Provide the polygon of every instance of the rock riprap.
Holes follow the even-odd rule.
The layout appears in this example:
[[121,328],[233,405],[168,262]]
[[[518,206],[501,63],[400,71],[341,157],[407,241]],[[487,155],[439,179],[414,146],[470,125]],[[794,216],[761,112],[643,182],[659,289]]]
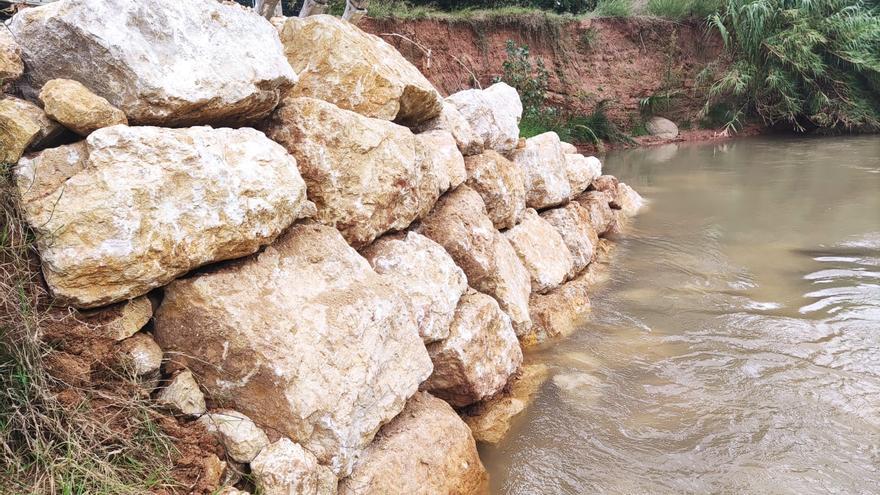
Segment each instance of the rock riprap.
[[591,156],[587,157],[580,154],[565,154],[565,168],[572,195],[578,195],[587,189],[595,179],[601,176],[602,167],[601,162],[598,158]]
[[475,134],[481,139],[482,148],[495,150],[503,153],[508,152],[516,148],[519,138],[519,123],[523,109],[517,90],[500,81],[485,89],[471,89],[458,92],[449,96],[446,101],[453,104],[461,115],[468,123]]
[[405,236],[385,237],[379,239],[364,250],[363,254],[377,273],[393,278],[395,284],[406,293],[411,302],[413,313],[422,338],[427,344],[447,337],[459,300],[467,289],[467,280],[465,274],[454,262],[442,246],[422,235],[410,231]]
[[439,116],[418,126],[415,130],[418,132],[426,132],[434,130],[445,130],[451,132],[461,153],[466,156],[480,154],[483,150],[483,138],[477,135],[473,130],[468,122],[458,110],[457,107],[448,101],[444,101],[442,110]]
[[123,111],[133,124],[177,126],[208,124],[240,124],[254,122],[267,115],[278,103],[282,92],[296,83],[296,75],[284,56],[282,46],[273,26],[250,9],[214,0],[62,0],[39,7],[27,9],[15,15],[8,27],[22,46],[22,57],[27,67],[23,87],[35,95],[48,80],[59,78],[76,80]]
[[469,494],[486,493],[488,476],[480,460],[470,429],[447,403],[422,391],[410,399],[402,413],[381,429],[375,440],[360,458],[352,475],[340,482],[338,494],[343,495],[379,494],[388,495],[404,495]]
[[336,495],[337,480],[334,474],[324,466],[319,465],[315,456],[287,438],[282,438],[262,449],[258,455],[250,462],[251,473],[260,494],[265,495]]
[[356,456],[370,441],[380,426],[402,411],[406,400],[431,373],[432,365],[413,318],[408,299],[391,280],[375,273],[364,258],[351,248],[335,229],[312,222],[295,224],[284,235],[258,255],[233,263],[218,270],[170,283],[155,318],[156,337],[165,350],[184,357],[209,397],[222,399],[260,423],[300,443],[339,476],[348,475]]
[[444,162],[425,158],[428,154],[419,150],[420,143],[408,128],[380,119],[369,118],[314,98],[286,98],[267,125],[267,135],[284,146],[297,160],[301,173],[307,184],[309,197],[317,206],[319,221],[337,228],[354,247],[363,247],[386,231],[404,229],[414,220],[428,212],[442,191],[442,185],[451,183]]
[[206,127],[179,129],[115,126],[94,131],[85,141],[43,151],[33,157],[22,159],[15,171],[26,220],[36,232],[45,279],[59,300],[78,307],[95,307],[141,295],[203,264],[248,255],[271,241],[308,210],[304,183],[299,175],[294,159],[260,132],[250,129],[213,129]]
[[463,407],[493,395],[500,391],[522,362],[522,355],[518,340],[507,315],[503,313],[495,300],[491,297],[473,290],[462,298],[456,311],[448,337],[443,340],[429,345],[428,350],[434,365],[434,373],[421,387],[457,407]]
[[93,93],[77,81],[66,79],[52,79],[42,86],[39,97],[48,116],[80,135],[85,136],[98,129],[119,124],[127,125],[128,121],[124,113],[110,104],[107,100]]
[[562,238],[572,257],[572,269],[569,273],[570,278],[578,274],[592,261],[598,241],[598,235],[591,222],[590,212],[576,202],[571,202],[562,207],[544,211],[540,214],[541,218],[553,226]]
[[526,194],[526,203],[529,208],[541,209],[556,206],[569,200],[572,192],[569,181],[565,155],[562,151],[561,143],[557,134],[551,131],[526,139],[525,147],[516,149],[512,155],[512,161],[524,171]]
[[431,83],[395,49],[377,36],[363,32],[351,23],[330,15],[318,15],[305,18],[287,18],[279,30],[286,57],[299,76],[299,83],[288,93],[292,96],[314,97],[369,117],[396,121],[405,125],[413,125],[437,117],[442,111],[441,97]]
[[455,139],[449,131],[443,130],[434,130],[416,134],[418,160],[425,162],[439,177],[438,187],[441,192],[456,187],[465,182],[467,175],[464,158],[458,148]]
[[488,150],[478,155],[470,156],[465,159],[465,165],[467,172],[467,185],[477,192],[483,199],[488,215],[497,229],[506,229],[514,226],[522,219],[526,206],[525,178],[522,169],[494,150]]
[[532,291],[537,292],[545,292],[558,286],[567,278],[572,271],[573,263],[572,257],[562,237],[552,225],[540,217],[534,209],[527,209],[522,222],[503,234],[510,243],[530,275]]
[[509,243],[494,227],[486,212],[483,202],[479,195],[466,185],[462,185],[439,200],[430,214],[420,223],[419,232],[443,246],[465,273],[471,286],[495,298],[501,307],[509,316],[518,335],[527,331],[530,324],[527,307],[530,290],[529,275]]

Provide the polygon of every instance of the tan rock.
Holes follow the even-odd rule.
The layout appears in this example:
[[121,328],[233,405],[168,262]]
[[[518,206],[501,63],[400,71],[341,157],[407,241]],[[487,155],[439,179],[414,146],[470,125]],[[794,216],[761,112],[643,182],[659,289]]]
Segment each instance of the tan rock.
[[589,314],[591,307],[588,291],[590,284],[585,280],[575,279],[545,294],[532,294],[530,301],[530,313],[533,323],[530,333],[521,340],[524,346],[542,343],[552,339],[564,337],[570,335],[585,322]]
[[173,411],[174,413],[191,416],[198,416],[206,412],[206,405],[204,396],[190,370],[184,370],[172,377],[164,387],[160,389],[156,396],[157,402]]
[[304,183],[297,172],[295,160],[281,147],[253,129],[213,129],[206,127],[179,129],[115,126],[93,132],[84,142],[43,151],[32,158],[22,159],[15,171],[26,217],[37,233],[44,275],[54,294],[63,302],[79,307],[95,307],[138,296],[204,264],[248,255],[274,239],[280,232],[308,211]]
[[526,204],[525,178],[522,169],[493,150],[487,150],[481,154],[467,157],[464,162],[467,170],[467,184],[480,195],[485,204],[488,215],[497,229],[506,229],[512,227],[521,220],[525,210]]
[[203,460],[201,464],[203,469],[201,477],[201,484],[211,490],[217,490],[221,485],[227,469],[227,463],[214,454],[208,454]]
[[297,224],[260,254],[194,277],[175,281],[165,289],[165,297],[154,319],[157,339],[168,352],[184,356],[209,398],[222,400],[280,434],[299,443],[340,476],[347,475],[358,452],[368,444],[379,427],[401,411],[406,400],[431,373],[432,367],[405,295],[387,278],[374,273],[367,261],[356,253],[335,229],[310,222]]
[[596,178],[595,178],[591,185],[591,189],[608,193],[612,201],[617,193],[617,188],[619,181],[614,175],[602,175]]
[[0,31],[0,84],[14,81],[23,75],[24,65],[21,56],[21,50],[17,43],[9,31],[4,26]]
[[522,222],[504,233],[505,236],[529,273],[533,292],[545,292],[556,287],[562,283],[572,271],[573,263],[572,256],[559,232],[549,223],[540,217],[534,209],[527,209]]
[[463,185],[439,199],[430,215],[423,219],[418,231],[443,246],[465,273],[471,286],[495,298],[505,313],[509,316],[518,335],[527,331],[530,324],[528,316],[527,303],[530,290],[529,275],[509,243],[494,227],[486,212],[481,196],[465,185]]
[[458,186],[465,182],[467,175],[464,159],[456,144],[455,140],[449,131],[437,130],[416,134],[417,149],[423,155],[419,160],[426,160],[431,164],[431,169],[442,177],[439,186],[440,191],[445,191]]
[[401,289],[410,300],[411,307],[423,341],[428,343],[446,338],[460,299],[467,289],[467,278],[442,246],[422,235],[410,231],[405,237],[382,237],[365,249],[362,253],[376,272],[392,278],[395,285]]
[[558,135],[554,132],[548,132],[527,139],[525,147],[512,152],[512,161],[523,170],[525,178],[526,194],[526,203],[529,208],[541,209],[556,206],[569,200],[572,192],[567,173],[566,162]]
[[470,126],[472,130],[480,139],[483,149],[493,149],[504,154],[516,148],[519,140],[519,123],[522,113],[522,106],[517,90],[500,81],[485,89],[471,89],[458,92],[449,96],[446,101],[453,104]]
[[131,371],[133,375],[141,377],[155,375],[159,372],[163,358],[163,353],[161,348],[149,334],[143,333],[139,333],[124,340],[119,343],[120,363],[126,370]]
[[429,81],[393,47],[378,37],[364,32],[349,22],[327,15],[316,15],[304,19],[288,18],[279,32],[286,57],[299,76],[299,83],[290,91],[289,95],[318,98],[369,117],[394,121],[407,125],[413,125],[438,117],[442,108],[440,95]]
[[589,191],[575,198],[576,202],[589,211],[590,219],[591,223],[600,237],[608,234],[614,230],[616,217],[610,206],[611,199],[607,193],[600,191]]
[[630,217],[636,216],[644,204],[644,199],[633,189],[625,183],[620,182],[617,186],[617,192],[615,200],[609,205],[613,208],[617,208],[621,210],[625,216]]
[[314,98],[286,98],[267,126],[267,135],[280,143],[296,158],[302,175],[308,186],[308,197],[317,205],[317,219],[340,230],[348,242],[358,248],[367,245],[384,232],[405,229],[414,220],[428,212],[440,193],[448,175],[447,169],[435,170],[435,161],[422,159],[425,155],[418,148],[419,144],[409,129],[383,120],[368,118]]
[[48,116],[80,135],[85,136],[98,129],[119,124],[127,125],[128,121],[124,113],[117,108],[112,106],[107,100],[94,94],[79,82],[68,79],[53,79],[45,83],[40,92],[39,97]]
[[522,362],[522,354],[517,337],[506,314],[502,312],[496,301],[489,296],[472,290],[462,298],[459,304],[447,338],[429,345],[428,351],[434,365],[434,372],[420,387],[456,407],[462,407],[494,395],[501,390]]
[[480,460],[470,430],[449,405],[427,393],[418,393],[410,400],[402,413],[382,428],[374,441],[362,455],[352,475],[339,483],[339,494],[344,495],[376,494],[391,495],[477,494],[486,492],[488,476]]
[[448,101],[444,101],[441,114],[437,117],[420,125],[416,128],[417,132],[427,132],[433,130],[445,130],[451,132],[461,153],[466,156],[477,155],[483,151],[483,139],[475,133],[468,122],[458,110],[457,107]]
[[582,271],[593,259],[595,252],[595,247],[598,241],[598,234],[592,224],[589,211],[576,202],[571,202],[562,207],[544,211],[540,214],[541,218],[553,226],[562,238],[572,257],[572,268],[568,275],[570,279]]
[[145,295],[137,298],[92,311],[83,312],[83,316],[86,322],[95,326],[98,333],[107,338],[118,341],[128,338],[140,331],[151,319],[153,312],[152,303]]
[[57,137],[65,131],[62,125],[48,117],[44,111],[39,107],[31,102],[10,96],[6,96],[0,102],[0,108],[7,106],[13,107],[19,111],[21,115],[35,123],[41,129],[28,147],[29,150],[37,149],[41,149],[54,143]]
[[565,154],[565,163],[566,175],[570,185],[572,197],[578,195],[587,189],[595,179],[601,175],[602,166],[600,160],[594,156],[586,157],[580,154]]
[[[260,494],[265,495],[336,495],[336,478],[330,470],[323,466],[319,465],[315,456],[287,438],[282,438],[262,449],[258,455],[251,461],[252,476]],[[326,480],[333,480],[329,484]]]
[[246,415],[234,410],[220,410],[201,416],[198,421],[210,432],[217,434],[229,457],[235,461],[243,463],[251,462],[263,449],[269,445],[269,439],[263,430],[259,427]]
[[509,386],[505,393],[477,404],[467,409],[462,417],[470,428],[476,441],[491,444],[497,444],[504,438],[512,425],[513,420],[532,402],[536,394],[549,377],[549,368],[543,364],[526,364],[510,381]]
[[124,112],[133,124],[166,126],[219,125],[239,126],[260,121],[278,104],[281,94],[296,82],[296,76],[284,56],[277,32],[268,21],[248,9],[234,3],[211,0],[169,1],[165,0],[66,0],[23,10],[13,17],[8,27],[19,41],[28,70],[18,85],[31,97],[48,81],[60,77],[77,80],[93,92]]
[[12,164],[18,162],[24,152],[34,141],[40,133],[40,126],[30,118],[29,114],[8,99],[2,99],[0,103],[0,162]]

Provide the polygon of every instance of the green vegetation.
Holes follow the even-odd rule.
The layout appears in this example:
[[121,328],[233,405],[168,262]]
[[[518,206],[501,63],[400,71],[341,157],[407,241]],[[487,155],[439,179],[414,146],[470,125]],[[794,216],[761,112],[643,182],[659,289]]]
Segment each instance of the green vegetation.
[[721,0],[649,0],[647,4],[647,12],[653,16],[676,20],[688,18],[699,18],[704,19],[709,15],[718,11],[721,5]]
[[714,65],[706,69],[704,76],[712,79],[703,116],[708,116],[714,107],[723,104],[733,107],[725,126],[736,131],[746,117],[755,115],[768,125],[782,124],[798,130],[817,128],[856,131],[877,131],[880,127],[880,13],[876,4],[870,5],[860,0],[727,0],[724,11],[711,16],[708,24],[720,34],[734,61],[729,67]]
[[593,13],[597,16],[602,17],[629,17],[632,13],[632,0],[599,0]]

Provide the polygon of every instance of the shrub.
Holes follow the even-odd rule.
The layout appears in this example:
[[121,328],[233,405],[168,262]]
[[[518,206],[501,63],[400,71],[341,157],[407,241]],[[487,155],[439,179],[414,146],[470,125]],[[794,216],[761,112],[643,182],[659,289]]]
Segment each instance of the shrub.
[[512,40],[508,40],[506,44],[507,57],[502,66],[503,72],[501,79],[519,92],[523,107],[524,114],[534,114],[543,112],[549,76],[549,74],[540,58],[534,65],[532,62],[529,47],[525,45],[519,46]]

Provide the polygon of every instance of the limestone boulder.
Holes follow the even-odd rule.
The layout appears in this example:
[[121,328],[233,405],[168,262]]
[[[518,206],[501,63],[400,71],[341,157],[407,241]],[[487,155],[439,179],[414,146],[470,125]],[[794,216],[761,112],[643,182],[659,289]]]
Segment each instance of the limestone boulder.
[[363,32],[353,24],[331,15],[317,15],[304,18],[287,18],[279,31],[286,57],[299,76],[299,83],[289,92],[291,96],[311,97],[321,99],[368,117],[395,121],[405,125],[415,125],[439,116],[443,107],[441,97],[431,83],[393,47],[377,36]]
[[613,208],[616,208],[621,210],[625,216],[630,217],[636,216],[644,204],[644,200],[638,192],[626,184],[621,182],[617,186],[617,194],[615,200],[609,205]]
[[434,365],[434,371],[428,380],[421,385],[423,389],[457,407],[463,407],[498,393],[507,383],[509,378],[517,369],[522,361],[522,352],[508,316],[502,312],[496,301],[491,297],[472,290],[462,298],[459,304],[447,338],[429,345],[428,351]]
[[245,256],[273,240],[296,219],[309,213],[304,183],[296,168],[296,161],[281,147],[253,129],[168,128],[113,126],[93,132],[85,141],[47,150],[21,161],[14,172],[27,221],[36,230],[45,279],[59,301],[79,307],[94,307],[140,296],[203,264]]
[[28,101],[10,96],[6,96],[0,102],[0,113],[6,115],[2,109],[13,109],[19,117],[18,118],[29,120],[38,126],[40,130],[27,148],[29,150],[35,150],[44,148],[53,144],[56,140],[65,130],[63,126],[51,118],[38,106]]
[[601,161],[597,158],[592,156],[586,157],[580,154],[565,154],[565,168],[571,191],[571,195],[575,196],[585,191],[592,183],[597,178],[601,175],[602,166]]
[[482,142],[482,147],[504,153],[511,151],[517,146],[519,139],[519,124],[523,108],[517,91],[505,83],[499,82],[485,89],[471,89],[458,92],[449,96],[446,101],[453,104]]
[[571,202],[562,207],[544,211],[540,214],[541,218],[554,227],[561,237],[572,256],[572,268],[568,275],[570,279],[582,271],[593,259],[598,241],[598,234],[592,223],[589,211],[576,202]]
[[415,135],[418,155],[417,160],[423,161],[440,177],[439,190],[444,191],[456,187],[465,182],[467,175],[464,158],[458,148],[455,139],[449,131],[439,130],[425,132]]
[[260,452],[250,463],[252,476],[260,494],[265,495],[336,495],[337,480],[334,474],[327,468],[319,464],[315,456],[287,438],[282,438],[264,448]]
[[404,236],[390,236],[382,237],[365,249],[362,253],[377,273],[393,278],[394,282],[410,299],[412,310],[422,338],[425,344],[446,338],[460,299],[467,289],[467,279],[463,271],[455,263],[443,247],[426,237],[415,232],[409,232]]
[[614,175],[602,175],[595,178],[591,185],[590,189],[607,193],[612,202],[616,197],[619,181]]
[[545,292],[558,286],[569,276],[573,268],[573,261],[572,256],[561,235],[552,225],[538,215],[534,209],[527,209],[522,222],[504,233],[505,236],[529,273],[533,292]]
[[600,237],[611,233],[614,229],[616,221],[616,216],[610,206],[612,199],[609,194],[601,191],[589,191],[577,197],[576,196],[575,201],[587,210],[590,216],[590,222]]
[[204,426],[206,430],[217,435],[224,446],[229,457],[236,462],[249,463],[265,448],[269,445],[269,438],[261,428],[255,424],[251,418],[244,414],[234,410],[220,410],[211,413],[205,414],[199,418],[198,422]]
[[0,86],[1,84],[17,80],[24,73],[24,65],[21,56],[21,50],[17,43],[11,34],[6,28],[0,29]]
[[649,134],[656,136],[662,139],[673,139],[677,137],[679,133],[677,125],[673,122],[663,117],[656,116],[649,119],[645,124],[645,126]]
[[526,203],[529,208],[542,209],[559,205],[569,200],[572,192],[568,177],[565,154],[562,152],[561,143],[557,134],[551,131],[526,139],[524,147],[515,150],[512,155],[512,161],[524,171],[526,190]]
[[119,124],[127,125],[128,121],[124,113],[112,105],[105,99],[96,95],[79,82],[68,79],[52,79],[44,84],[39,94],[39,98],[47,115],[56,121],[80,135],[85,136],[98,129]]
[[479,291],[490,295],[496,299],[504,312],[510,317],[517,334],[526,332],[530,324],[527,307],[530,290],[529,274],[504,236],[496,230],[487,214],[482,200],[477,192],[463,185],[439,199],[432,212],[420,223],[419,232],[443,246],[457,264],[466,274],[470,285]]
[[564,141],[560,143],[560,145],[564,154],[568,155],[569,154],[577,154],[578,152],[576,146],[570,143],[564,142]]
[[187,279],[179,279],[166,288],[165,297],[154,319],[157,338],[165,350],[184,357],[209,397],[224,401],[267,427],[300,444],[341,477],[349,473],[356,456],[370,441],[380,426],[401,412],[406,400],[431,373],[432,366],[405,295],[390,278],[375,274],[367,261],[349,246],[336,229],[307,221],[296,224],[260,254]]
[[360,458],[352,475],[340,482],[338,493],[342,495],[380,494],[391,495],[479,494],[486,492],[488,476],[481,462],[470,430],[449,405],[427,393],[421,392],[410,399],[402,413],[382,428],[374,441]]
[[296,83],[296,76],[286,59],[276,31],[271,24],[251,10],[234,4],[212,0],[62,0],[39,7],[22,10],[10,21],[9,28],[22,47],[22,57],[29,70],[23,80],[24,89],[34,95],[49,79],[64,78],[76,80],[126,114],[131,122],[138,125],[182,126],[206,124],[240,125],[254,122],[264,117],[278,104],[281,93]]
[[489,217],[497,229],[507,229],[512,227],[522,219],[526,206],[526,199],[525,178],[522,169],[494,150],[488,150],[478,155],[470,156],[465,159],[465,166],[467,170],[467,184],[482,197]]
[[589,314],[591,307],[588,291],[590,284],[585,280],[575,279],[545,294],[532,294],[530,301],[530,314],[533,324],[529,334],[521,340],[525,346],[542,343],[552,339],[564,337],[570,335],[585,322]]
[[449,180],[445,163],[437,163],[430,152],[421,150],[421,145],[409,129],[384,120],[369,118],[314,98],[286,98],[267,125],[267,135],[284,146],[297,160],[300,171],[308,186],[308,196],[317,206],[319,222],[336,227],[353,247],[363,247],[385,232],[405,229],[412,222],[428,212]]
[[206,404],[204,396],[190,370],[183,370],[172,377],[164,387],[159,390],[156,397],[157,402],[175,413],[190,416],[200,416],[206,412]]
[[18,162],[25,150],[34,142],[41,130],[40,126],[30,118],[28,113],[8,99],[2,99],[0,103],[0,162],[12,164]]
[[465,156],[475,155],[483,152],[483,139],[475,133],[468,122],[458,110],[457,107],[448,101],[444,101],[442,110],[439,116],[422,124],[415,129],[419,132],[426,132],[434,130],[445,130],[451,132],[461,153]]
[[82,319],[95,327],[95,333],[115,341],[120,341],[132,336],[142,329],[149,321],[153,314],[152,303],[146,295],[122,302],[96,310],[82,312]]

